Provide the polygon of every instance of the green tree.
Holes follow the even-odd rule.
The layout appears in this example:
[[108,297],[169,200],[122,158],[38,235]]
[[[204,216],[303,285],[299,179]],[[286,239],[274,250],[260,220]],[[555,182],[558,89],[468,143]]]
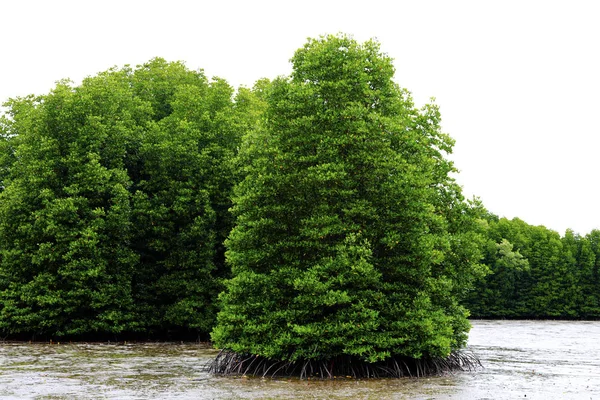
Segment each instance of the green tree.
[[[182,64],[157,58],[137,67],[114,68],[84,80],[80,86],[74,87],[68,82],[61,82],[49,95],[12,100],[8,105],[10,111],[0,122],[0,177],[4,191],[0,195],[0,330],[5,334],[90,335],[136,332],[142,334],[207,335],[215,320],[214,302],[221,287],[220,280],[228,274],[224,264],[224,240],[232,224],[228,210],[234,177],[232,159],[239,146],[239,137],[257,121],[259,113],[247,114],[243,105],[236,109],[232,88],[222,79],[207,80],[202,71],[191,71]],[[251,93],[246,96],[250,104],[258,97]]]
[[[597,230],[583,237],[568,229],[562,237],[556,232],[541,226],[532,226],[517,218],[512,220],[487,217],[488,225],[487,231],[488,243],[483,262],[490,268],[491,274],[479,280],[464,302],[475,317],[547,318],[595,318],[598,314],[598,298],[596,294],[598,286]],[[507,246],[515,246],[508,251]]]
[[[233,274],[220,298],[223,305],[212,337],[216,345],[241,356],[254,355],[264,360],[297,362],[330,361],[345,356],[368,364],[388,361],[400,357],[414,360],[448,356],[465,345],[469,326],[466,312],[456,301],[481,269],[477,267],[479,237],[475,232],[478,207],[466,203],[449,174],[455,169],[443,156],[452,150],[452,139],[440,132],[438,109],[431,105],[417,111],[408,93],[394,84],[392,60],[380,52],[377,42],[358,43],[348,36],[331,36],[312,40],[294,54],[292,77],[277,79],[266,88],[267,110],[262,128],[246,136],[240,157],[246,177],[235,189],[233,212],[237,222],[227,241],[227,258]],[[223,371],[230,367],[218,360],[213,369]]]
[[466,305],[474,316],[493,317],[514,317],[518,312],[517,304],[519,300],[518,283],[524,274],[529,268],[529,263],[512,244],[506,238],[502,238],[499,244],[490,239],[487,244],[483,262],[490,267],[490,274],[482,278],[478,281],[475,289],[471,291],[466,301]]
[[216,310],[213,304],[221,288],[219,277],[226,275],[223,243],[232,225],[229,213],[231,190],[234,179],[231,161],[239,145],[243,124],[252,122],[243,120],[233,101],[233,89],[222,79],[208,80],[201,71],[190,71],[182,63],[168,63],[160,59],[155,59],[136,70],[132,76],[133,88],[139,97],[152,99],[153,117],[141,142],[139,151],[140,165],[136,175],[134,202],[134,222],[137,229],[135,248],[142,258],[135,275],[136,300],[149,329],[156,330],[207,335],[214,324]]
[[[592,265],[583,269],[583,274],[582,279],[584,279],[583,290],[583,294],[586,300],[584,304],[583,312],[588,316],[596,318],[600,317],[600,234],[600,230],[593,230],[585,236],[586,242],[585,241],[586,246],[582,246],[581,253],[581,259],[586,260],[589,258],[593,258]],[[590,250],[594,256],[587,255]],[[589,249],[587,248],[587,244],[589,244]]]
[[559,267],[560,280],[563,286],[562,299],[565,317],[582,318],[594,318],[598,316],[598,299],[595,287],[594,268],[596,257],[594,253],[588,236],[584,237],[574,233],[572,230],[567,230],[561,239],[562,245],[562,252]]
[[60,82],[49,95],[12,100],[9,104],[13,113],[9,131],[18,141],[11,166],[5,178],[5,189],[0,195],[0,328],[4,334],[84,335],[92,332],[115,333],[136,329],[131,291],[131,275],[138,259],[128,246],[131,236],[129,179],[123,168],[124,147],[122,139],[136,123],[128,111],[136,101],[113,80],[107,79],[102,86],[87,82],[75,89],[69,82]]
[[6,115],[2,115],[0,118],[0,193],[5,188],[5,180],[8,176],[10,168],[14,161],[14,145],[15,137],[10,133],[12,130],[12,123],[10,117]]

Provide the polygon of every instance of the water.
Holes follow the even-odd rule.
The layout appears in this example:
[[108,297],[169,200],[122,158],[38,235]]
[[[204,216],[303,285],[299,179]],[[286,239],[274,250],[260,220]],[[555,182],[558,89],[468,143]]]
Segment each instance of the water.
[[294,399],[517,399],[600,399],[600,322],[530,321],[474,321],[468,347],[479,356],[485,368],[473,373],[456,373],[438,377],[411,379],[301,381],[294,379],[227,378],[210,376],[201,367],[217,354],[214,350],[195,344],[44,344],[0,343],[0,399],[98,399]]

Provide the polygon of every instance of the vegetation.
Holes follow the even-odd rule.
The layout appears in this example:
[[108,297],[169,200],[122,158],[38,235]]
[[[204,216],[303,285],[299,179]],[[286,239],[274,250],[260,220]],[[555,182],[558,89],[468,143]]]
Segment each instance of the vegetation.
[[[348,373],[347,363],[411,363],[421,359],[444,360],[465,345],[469,328],[466,311],[456,300],[483,270],[476,265],[479,255],[476,219],[480,209],[465,202],[449,174],[455,170],[444,157],[454,143],[439,130],[439,111],[431,104],[417,111],[408,93],[394,84],[392,60],[380,52],[377,42],[358,43],[347,36],[331,36],[309,41],[292,59],[292,77],[277,79],[268,87],[266,117],[260,129],[245,138],[242,154],[245,177],[235,188],[233,213],[237,221],[226,243],[228,261],[233,274],[220,298],[222,307],[212,337],[216,346],[231,351],[213,365],[214,372],[244,371],[285,362],[294,366],[321,362],[328,375]],[[355,368],[351,375],[360,376],[362,369]]]
[[136,333],[143,336],[168,334],[206,336],[212,327],[215,314],[214,298],[221,288],[221,278],[226,276],[222,243],[232,223],[227,211],[233,178],[231,160],[244,130],[251,123],[247,114],[238,112],[232,98],[233,89],[220,79],[210,81],[199,71],[190,71],[182,64],[155,59],[142,66],[110,70],[86,79],[76,88],[68,81],[61,82],[47,95],[15,99],[8,102],[9,112],[3,119],[0,166],[3,190],[0,196],[0,333],[13,336],[69,336],[82,337]]
[[491,215],[487,219],[486,227],[488,240],[485,247],[483,261],[490,269],[490,274],[476,282],[475,286],[463,303],[470,310],[473,317],[497,318],[572,318],[595,319],[600,317],[600,304],[599,300],[600,286],[600,231],[595,230],[584,236],[578,235],[569,230],[563,236],[542,226],[531,226],[519,219],[508,220]]
[[293,55],[293,74],[234,91],[222,78],[208,79],[203,72],[157,58],[137,67],[112,68],[77,84],[61,80],[49,94],[10,99],[0,120],[0,336],[15,338],[210,338],[223,350],[210,367],[215,373],[317,376],[415,376],[477,365],[476,359],[459,351],[466,343],[470,316],[492,318],[600,318],[600,230],[581,236],[569,231],[563,236],[546,228],[491,215],[476,201],[466,202],[452,176],[456,172],[448,157],[454,142],[440,130],[440,110],[432,103],[417,110],[408,92],[394,84],[392,60],[381,52],[377,42],[358,43],[346,35],[313,38]]

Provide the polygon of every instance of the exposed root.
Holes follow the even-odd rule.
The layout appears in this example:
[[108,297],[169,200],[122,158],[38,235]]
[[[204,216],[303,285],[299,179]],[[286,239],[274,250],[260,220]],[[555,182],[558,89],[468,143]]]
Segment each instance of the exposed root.
[[260,356],[239,354],[228,350],[222,350],[212,362],[206,366],[208,372],[219,375],[271,377],[289,377],[330,379],[341,377],[357,379],[368,378],[386,378],[419,377],[439,375],[454,371],[474,371],[482,366],[479,360],[473,353],[465,351],[452,352],[447,358],[434,358],[414,359],[406,357],[393,357],[384,361],[373,363],[368,363],[355,357],[347,356],[339,356],[332,359],[321,360],[281,361],[268,359]]

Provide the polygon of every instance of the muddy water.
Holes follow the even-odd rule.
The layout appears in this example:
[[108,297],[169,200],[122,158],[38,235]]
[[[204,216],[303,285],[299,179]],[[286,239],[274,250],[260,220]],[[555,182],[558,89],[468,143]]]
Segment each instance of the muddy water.
[[230,399],[287,398],[322,399],[510,399],[518,398],[535,399],[600,399],[600,322],[504,321],[474,321],[468,346],[480,357],[485,368],[474,373],[459,373],[426,379],[302,381],[294,379],[279,379],[275,380],[213,377],[203,372],[202,367],[215,355],[215,351],[196,344],[26,344],[0,343],[0,399],[38,398],[43,399]]

